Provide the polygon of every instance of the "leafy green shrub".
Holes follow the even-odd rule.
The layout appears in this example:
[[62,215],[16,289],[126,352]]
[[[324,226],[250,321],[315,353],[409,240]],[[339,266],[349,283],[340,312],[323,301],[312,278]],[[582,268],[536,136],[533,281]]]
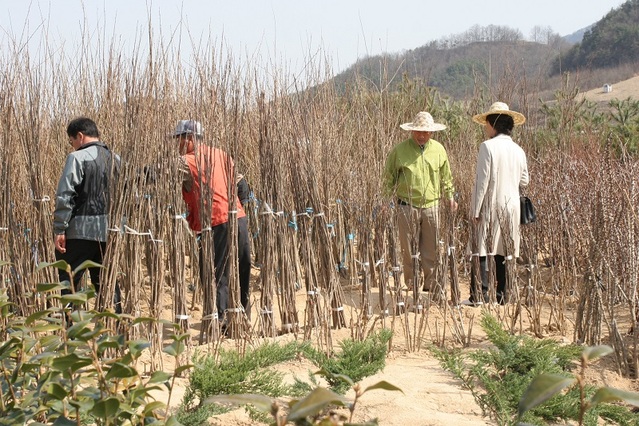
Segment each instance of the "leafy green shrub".
[[[206,402],[240,405],[251,404],[257,411],[270,414],[275,421],[272,425],[283,426],[291,422],[299,426],[342,424],[352,426],[374,426],[378,425],[377,419],[358,424],[351,423],[357,402],[366,392],[377,389],[381,389],[402,392],[399,388],[385,381],[381,381],[364,389],[358,384],[353,383],[348,377],[344,377],[345,381],[349,382],[355,392],[355,399],[351,403],[344,397],[330,390],[320,387],[313,389],[309,394],[298,400],[294,398],[281,407],[281,402],[260,394],[245,394],[216,396],[211,398]],[[325,410],[330,405],[346,407],[350,410],[350,417],[329,412]]]
[[267,370],[270,366],[295,359],[310,348],[310,343],[291,342],[284,345],[273,343],[268,343],[249,351],[243,356],[232,350],[221,350],[218,358],[208,355],[195,355],[194,360],[195,367],[191,373],[188,387],[185,394],[182,406],[178,414],[178,418],[185,426],[202,424],[202,420],[207,418],[214,414],[220,414],[229,410],[218,405],[212,412],[211,405],[202,404],[206,399],[214,395],[256,393],[268,395],[272,397],[296,394],[300,391],[283,383],[283,373]]
[[[485,415],[489,415],[499,424],[513,424],[517,415],[521,397],[534,378],[542,374],[564,375],[575,367],[583,348],[575,345],[561,345],[554,341],[546,339],[540,340],[524,336],[515,336],[508,334],[494,317],[485,312],[480,322],[494,348],[465,353],[459,350],[448,351],[433,348],[434,353],[444,368],[452,372],[473,395]],[[580,389],[570,389],[567,393],[554,395],[542,406],[537,406],[523,414],[521,420],[533,424],[544,424],[561,419],[578,419],[580,411]],[[636,416],[623,407],[608,405],[600,405],[587,413],[585,419],[586,424],[596,424],[598,417],[621,424],[634,424]],[[584,394],[589,397],[596,393],[592,386],[584,386]]]
[[301,353],[311,346],[307,343],[290,342],[285,345],[268,343],[248,352],[243,356],[232,350],[220,350],[218,361],[210,355],[195,355],[194,360],[195,367],[191,374],[185,400],[185,405],[191,405],[197,398],[200,402],[210,396],[220,394],[260,392],[274,397],[284,395],[289,389],[282,384],[282,374],[265,370],[267,367],[294,359]]
[[[598,418],[601,417],[608,421],[613,421],[619,424],[629,424],[631,420],[634,425],[639,424],[639,416],[629,414],[625,407],[602,404],[608,402],[622,401],[639,407],[639,394],[607,387],[603,387],[595,390],[590,386],[585,386],[585,371],[589,363],[593,360],[613,352],[612,348],[608,346],[585,347],[581,355],[581,370],[572,377],[558,374],[540,374],[533,379],[522,396],[519,402],[518,418],[522,418],[527,412],[557,395],[565,388],[571,386],[569,393],[578,393],[574,399],[577,403],[577,417],[580,426],[584,424],[598,424]],[[545,404],[540,407],[549,405]]]
[[340,376],[348,376],[353,382],[357,382],[382,370],[385,365],[388,343],[392,336],[392,331],[384,328],[363,341],[356,341],[349,339],[340,342],[341,352],[333,357],[328,357],[324,353],[314,350],[308,352],[310,359],[321,368],[323,373],[333,390],[342,394],[350,387],[348,382],[343,380]]
[[383,330],[360,342],[346,340],[340,343],[342,351],[331,357],[315,349],[307,342],[291,342],[284,345],[268,343],[246,353],[242,356],[235,351],[221,350],[217,359],[211,356],[195,356],[194,361],[195,367],[191,374],[189,383],[178,418],[185,425],[200,425],[203,418],[210,417],[210,408],[204,402],[211,397],[219,395],[261,395],[266,399],[287,396],[297,397],[306,396],[319,388],[315,379],[311,379],[312,386],[296,378],[294,385],[284,385],[282,373],[271,371],[268,367],[304,356],[320,368],[319,374],[323,375],[336,392],[343,392],[363,378],[376,373],[384,367],[388,344],[392,335],[391,330]]
[[[174,376],[164,372],[156,372],[144,381],[133,366],[150,343],[142,340],[129,340],[107,327],[108,322],[130,320],[134,325],[145,320],[107,312],[85,311],[78,308],[94,297],[94,291],[89,289],[61,296],[59,290],[70,287],[69,282],[38,284],[36,290],[47,295],[48,300],[60,299],[60,305],[70,308],[51,308],[34,313],[27,318],[13,316],[10,302],[4,292],[0,296],[1,333],[7,337],[0,347],[0,425],[48,423],[66,425],[89,423],[100,425],[122,424],[139,425],[151,423],[159,425],[178,425],[174,417],[166,416],[166,406],[152,397],[151,392],[164,386],[171,390]],[[177,356],[183,351],[185,335],[176,336],[173,342],[164,351]],[[42,263],[38,268],[53,267],[70,269],[65,261]],[[86,262],[71,273],[90,267],[101,266],[91,262]],[[185,366],[176,371],[176,376],[191,366]],[[67,316],[74,321],[70,327],[66,322]]]

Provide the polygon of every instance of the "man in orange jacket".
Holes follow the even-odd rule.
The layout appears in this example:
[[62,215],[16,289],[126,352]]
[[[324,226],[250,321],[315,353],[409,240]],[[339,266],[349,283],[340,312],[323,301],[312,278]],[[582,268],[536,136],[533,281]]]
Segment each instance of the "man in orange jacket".
[[[224,328],[224,317],[226,309],[233,308],[228,306],[229,297],[228,293],[229,253],[228,241],[229,223],[229,216],[234,213],[237,217],[238,237],[238,264],[241,295],[240,299],[246,315],[250,318],[249,296],[250,292],[250,247],[246,214],[237,196],[231,203],[229,199],[229,185],[234,184],[234,164],[232,159],[226,152],[203,143],[203,129],[200,122],[193,120],[180,120],[172,136],[178,141],[183,176],[182,187],[183,198],[188,208],[187,220],[191,229],[198,233],[210,230],[213,236],[214,256],[214,264],[217,293],[217,309]],[[204,259],[204,253],[200,248],[200,266],[211,259]],[[210,217],[202,217],[202,212],[210,212]]]

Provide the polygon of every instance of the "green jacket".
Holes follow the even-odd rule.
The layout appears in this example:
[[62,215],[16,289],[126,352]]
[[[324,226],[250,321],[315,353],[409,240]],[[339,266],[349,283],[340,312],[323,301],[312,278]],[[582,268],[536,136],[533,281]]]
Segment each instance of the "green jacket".
[[424,208],[438,205],[443,191],[447,199],[453,199],[454,189],[450,166],[445,148],[432,138],[421,148],[413,139],[409,138],[395,146],[388,155],[385,166],[383,180],[385,196],[393,197],[408,203],[415,207]]

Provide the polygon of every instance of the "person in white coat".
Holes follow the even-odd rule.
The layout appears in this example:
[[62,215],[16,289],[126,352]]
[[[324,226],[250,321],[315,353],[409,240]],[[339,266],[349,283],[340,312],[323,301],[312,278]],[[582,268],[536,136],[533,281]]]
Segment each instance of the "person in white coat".
[[506,270],[506,262],[513,261],[519,256],[520,236],[520,188],[529,184],[529,177],[526,156],[522,148],[511,139],[513,127],[525,123],[525,117],[520,113],[509,109],[508,105],[502,102],[495,102],[487,112],[473,116],[473,121],[484,126],[485,134],[487,138],[480,146],[476,166],[476,178],[471,198],[470,213],[470,220],[473,225],[471,236],[471,250],[473,256],[479,256],[480,284],[474,272],[471,276],[471,285],[470,298],[461,303],[475,306],[489,301],[489,288],[487,256],[494,255],[497,286],[496,291],[497,303],[504,304],[508,302]]

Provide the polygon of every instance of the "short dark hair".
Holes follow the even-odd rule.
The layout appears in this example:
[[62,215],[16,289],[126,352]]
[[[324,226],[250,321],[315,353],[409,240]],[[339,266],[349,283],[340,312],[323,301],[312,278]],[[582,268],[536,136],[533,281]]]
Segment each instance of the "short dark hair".
[[490,114],[486,117],[486,121],[496,130],[497,134],[511,135],[514,127],[514,120],[510,115],[506,114]]
[[85,117],[79,117],[74,119],[68,124],[67,129],[67,133],[69,137],[75,138],[80,132],[87,136],[99,138],[100,134],[97,126],[95,122],[89,118]]

